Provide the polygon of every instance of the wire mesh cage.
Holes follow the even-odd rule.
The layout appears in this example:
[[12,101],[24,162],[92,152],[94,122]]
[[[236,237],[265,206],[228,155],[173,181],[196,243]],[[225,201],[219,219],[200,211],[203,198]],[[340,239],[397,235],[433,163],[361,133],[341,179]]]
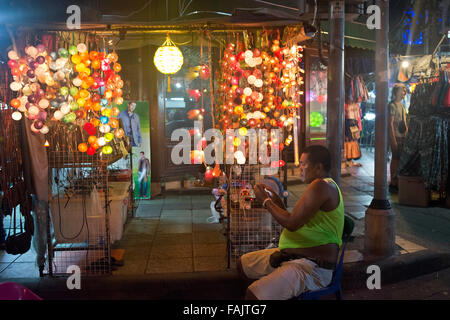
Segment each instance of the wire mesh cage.
[[88,275],[111,274],[111,260],[109,220],[110,213],[108,195],[108,160],[105,155],[97,154],[92,156],[85,153],[62,151],[48,151],[49,169],[49,185],[50,219],[52,227],[48,227],[48,257],[47,272],[51,275],[71,273],[68,269],[71,265],[79,267],[82,274]]
[[259,250],[278,245],[278,240],[283,228],[273,218],[267,210],[263,208],[261,203],[256,200],[253,188],[256,184],[263,183],[267,183],[268,177],[261,174],[262,165],[247,165],[234,165],[229,168],[228,177],[230,184],[228,193],[227,212],[229,227],[229,262],[235,262],[242,255],[249,252]]

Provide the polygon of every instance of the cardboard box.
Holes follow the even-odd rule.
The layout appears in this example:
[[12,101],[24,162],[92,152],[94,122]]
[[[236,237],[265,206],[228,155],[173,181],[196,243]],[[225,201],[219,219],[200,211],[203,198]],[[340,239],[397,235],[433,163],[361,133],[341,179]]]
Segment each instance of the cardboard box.
[[399,192],[398,194],[399,204],[409,206],[428,207],[431,199],[431,193],[425,189],[425,186],[422,177],[414,176],[399,176]]

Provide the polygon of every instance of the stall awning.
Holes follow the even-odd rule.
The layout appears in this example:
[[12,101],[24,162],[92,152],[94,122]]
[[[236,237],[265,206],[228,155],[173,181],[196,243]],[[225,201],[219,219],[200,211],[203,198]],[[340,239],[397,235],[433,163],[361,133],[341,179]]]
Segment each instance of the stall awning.
[[[375,50],[376,45],[375,36],[375,30],[368,29],[366,25],[362,23],[352,22],[345,21],[345,46],[363,49]],[[328,37],[329,25],[328,21],[322,21],[321,26],[323,34],[323,39],[328,42]]]

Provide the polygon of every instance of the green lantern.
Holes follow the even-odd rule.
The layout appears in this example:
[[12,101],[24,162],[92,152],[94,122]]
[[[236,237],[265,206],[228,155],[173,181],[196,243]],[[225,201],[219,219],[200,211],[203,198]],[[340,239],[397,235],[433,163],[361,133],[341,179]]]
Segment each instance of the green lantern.
[[315,112],[311,112],[310,117],[310,126],[313,127],[319,127],[323,124],[324,120],[324,119],[321,113],[316,111]]
[[74,45],[72,45],[70,46],[68,51],[70,55],[74,55],[78,53],[77,47]]

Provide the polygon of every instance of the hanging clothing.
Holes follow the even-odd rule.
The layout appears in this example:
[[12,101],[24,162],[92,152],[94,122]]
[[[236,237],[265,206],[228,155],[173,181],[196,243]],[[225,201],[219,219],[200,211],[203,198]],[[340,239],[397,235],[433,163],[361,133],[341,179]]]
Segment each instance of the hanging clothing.
[[400,175],[409,176],[422,176],[425,186],[428,190],[440,190],[442,183],[447,182],[449,161],[448,154],[448,134],[449,126],[448,121],[434,116],[425,118],[421,118],[416,116],[411,116],[409,129],[405,141],[401,157],[398,171]]

